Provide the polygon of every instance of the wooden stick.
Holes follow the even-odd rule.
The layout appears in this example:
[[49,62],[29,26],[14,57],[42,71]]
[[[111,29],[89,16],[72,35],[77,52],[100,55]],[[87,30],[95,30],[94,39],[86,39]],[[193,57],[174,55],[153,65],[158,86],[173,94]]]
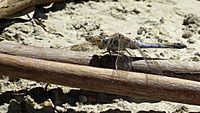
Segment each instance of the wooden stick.
[[[108,55],[103,56],[93,55],[93,53],[82,52],[78,52],[61,49],[44,48],[40,47],[28,46],[9,43],[1,42],[0,45],[0,53],[4,53],[13,55],[22,56],[40,59],[50,60],[59,62],[74,63],[72,64],[88,65],[96,67],[110,68],[115,69],[115,64],[116,56],[112,56],[112,57]],[[181,78],[193,80],[200,81],[200,63],[194,62],[185,61],[171,60],[154,60],[159,64],[159,68],[155,63],[153,64],[151,63],[147,66],[145,61],[140,58],[136,58],[134,57],[130,59],[132,63],[133,68],[129,71],[145,72],[146,73],[161,74],[159,73],[161,72],[157,73],[158,68],[163,71],[163,75],[168,76]],[[121,68],[122,69],[124,69],[123,64]]]
[[2,0],[4,1],[0,1],[0,18],[4,18],[13,14],[17,13],[21,13],[22,12],[23,14],[24,10],[26,13],[25,9],[27,9],[31,7],[34,7],[36,5],[41,5],[57,2],[61,2],[66,0]]
[[131,72],[127,75],[112,75],[113,71],[112,69],[105,69],[86,66],[72,64],[55,62],[29,58],[23,57],[4,54],[0,54],[0,70],[1,68],[0,74],[18,77],[38,81],[56,84],[85,89],[95,91],[110,93],[129,96],[141,96],[147,99],[172,101],[177,102],[200,105],[200,83],[198,82],[187,80],[162,76],[153,75],[133,72]]

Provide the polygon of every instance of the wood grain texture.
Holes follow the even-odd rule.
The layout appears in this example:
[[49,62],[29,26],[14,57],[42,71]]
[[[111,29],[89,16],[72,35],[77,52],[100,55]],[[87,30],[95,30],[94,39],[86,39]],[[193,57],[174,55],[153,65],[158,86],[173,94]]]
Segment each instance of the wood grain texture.
[[[4,53],[12,55],[29,57],[32,58],[48,60],[60,62],[70,63],[74,64],[85,65],[96,67],[109,68],[115,69],[115,64],[116,56],[103,55],[94,55],[93,53],[81,52],[72,51],[61,49],[46,48],[38,47],[23,45],[1,42],[0,45],[0,53]],[[143,59],[143,58],[136,57],[132,57],[130,60],[132,64],[133,68],[129,71],[144,72],[142,73],[160,74],[155,70],[159,70],[157,68],[160,68],[165,76],[175,77],[180,78],[198,81],[200,81],[200,63],[188,61],[170,60],[155,60],[159,65],[159,67],[157,65],[153,64],[146,65],[146,63]],[[127,68],[122,65],[121,69]]]
[[56,84],[85,89],[89,90],[109,93],[130,96],[141,96],[146,99],[171,101],[192,104],[200,105],[200,83],[193,81],[181,79],[162,76],[132,72],[125,76],[123,75],[112,75],[113,69],[105,69],[79,65],[49,61],[30,58],[23,57],[4,54],[0,54],[0,70],[1,68],[0,74],[18,77],[31,80]]

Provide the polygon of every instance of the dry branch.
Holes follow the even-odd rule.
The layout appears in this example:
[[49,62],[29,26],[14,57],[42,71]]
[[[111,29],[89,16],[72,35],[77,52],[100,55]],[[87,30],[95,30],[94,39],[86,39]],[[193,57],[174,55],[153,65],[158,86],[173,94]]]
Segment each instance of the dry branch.
[[[4,53],[13,55],[22,56],[40,59],[50,60],[59,62],[74,63],[72,64],[88,65],[96,67],[111,68],[115,68],[114,63],[115,65],[115,62],[116,56],[111,56],[113,57],[107,55],[103,56],[93,55],[92,53],[82,52],[78,52],[61,49],[44,48],[31,46],[20,45],[9,43],[1,42],[0,45],[0,53]],[[154,70],[159,70],[156,68],[159,68],[163,71],[164,76],[169,76],[187,79],[193,80],[200,81],[200,63],[194,62],[185,61],[171,60],[155,60],[159,65],[159,67],[158,66],[154,64],[150,64],[150,66],[147,66],[145,61],[140,59],[143,59],[141,58],[136,58],[132,57],[131,60],[133,67],[131,71],[144,72],[148,73],[159,74]],[[123,66],[122,69],[124,68]]]
[[52,3],[66,1],[64,0],[3,0],[1,1],[0,2],[0,18],[7,18],[5,17],[10,16],[16,13],[22,13],[27,11],[25,10],[29,10],[28,9],[37,5],[47,4]]
[[96,91],[117,94],[129,96],[141,96],[147,99],[160,100],[172,101],[177,102],[200,105],[200,83],[198,82],[187,80],[175,78],[146,74],[133,72],[129,72],[129,74],[125,76],[123,75],[112,75],[113,69],[105,69],[79,65],[49,61],[42,60],[23,57],[4,54],[0,54],[0,70],[1,68],[0,74],[18,77],[38,81],[74,87]]

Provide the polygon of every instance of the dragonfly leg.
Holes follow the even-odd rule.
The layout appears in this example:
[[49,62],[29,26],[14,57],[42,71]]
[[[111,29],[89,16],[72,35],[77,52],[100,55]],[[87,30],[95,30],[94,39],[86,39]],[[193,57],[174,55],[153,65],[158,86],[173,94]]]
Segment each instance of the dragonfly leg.
[[108,51],[110,56],[111,56],[111,51]]

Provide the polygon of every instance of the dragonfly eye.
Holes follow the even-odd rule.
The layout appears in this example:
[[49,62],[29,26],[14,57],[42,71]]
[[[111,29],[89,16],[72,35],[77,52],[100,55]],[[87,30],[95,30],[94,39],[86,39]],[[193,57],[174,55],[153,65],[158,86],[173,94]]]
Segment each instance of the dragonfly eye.
[[108,44],[109,38],[108,37],[104,37],[106,38],[102,39],[102,43],[104,44]]

